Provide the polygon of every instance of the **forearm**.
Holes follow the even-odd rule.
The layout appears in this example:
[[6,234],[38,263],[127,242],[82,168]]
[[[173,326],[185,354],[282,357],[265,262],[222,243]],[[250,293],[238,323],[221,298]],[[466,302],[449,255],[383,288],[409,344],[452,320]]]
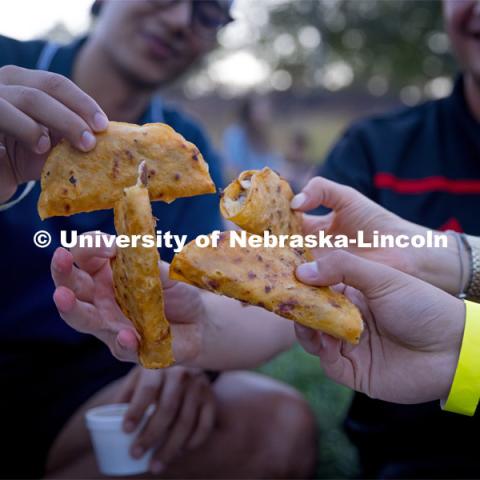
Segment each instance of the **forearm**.
[[207,292],[203,292],[208,321],[205,333],[202,351],[195,360],[195,365],[208,369],[221,370],[248,368],[254,368],[291,347],[295,340],[293,323],[258,307],[244,306],[238,301]]
[[[447,236],[448,244],[446,248],[440,247],[432,247],[416,248],[410,247],[412,254],[412,260],[408,268],[406,269],[408,273],[441,289],[451,294],[456,295],[465,290],[469,279],[470,271],[470,257],[465,247],[462,242],[454,233],[434,232],[436,234],[444,233]],[[416,225],[412,225],[412,234],[420,234],[425,235],[429,229]]]

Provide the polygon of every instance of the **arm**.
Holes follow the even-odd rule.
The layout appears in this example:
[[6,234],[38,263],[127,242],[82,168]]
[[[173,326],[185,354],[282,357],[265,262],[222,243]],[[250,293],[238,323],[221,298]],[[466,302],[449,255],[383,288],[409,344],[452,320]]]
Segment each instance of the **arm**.
[[[317,176],[305,186],[302,193],[298,194],[292,201],[292,207],[302,212],[307,212],[322,206],[331,209],[331,213],[324,215],[304,215],[304,233],[313,233],[323,230],[332,235],[346,235],[350,238],[354,238],[361,229],[364,233],[366,241],[370,240],[373,232],[377,231],[381,234],[406,235],[410,237],[417,235],[425,236],[429,229],[407,221],[388,211],[354,189]],[[348,248],[352,253],[393,267],[436,286],[449,293],[457,294],[464,289],[468,281],[470,258],[465,248],[458,249],[456,238],[449,234],[447,248]],[[323,252],[317,251],[318,256]]]
[[203,368],[224,370],[254,368],[269,360],[278,354],[288,349],[293,345],[295,338],[293,323],[258,307],[243,306],[240,302],[208,292],[202,292],[208,319],[203,342],[203,347],[195,363]]
[[[178,363],[209,369],[220,370],[255,367],[293,344],[294,336],[292,323],[255,307],[243,307],[239,302],[202,291],[194,287],[168,279],[168,265],[164,263],[161,268],[165,300],[165,313],[172,327],[174,355]],[[126,361],[137,362],[138,336],[132,324],[123,314],[116,303],[113,290],[110,260],[115,254],[114,250],[106,248],[74,248],[69,252],[60,247],[53,256],[51,270],[56,287],[54,300],[61,317],[76,330],[94,335],[106,344],[116,358]]]

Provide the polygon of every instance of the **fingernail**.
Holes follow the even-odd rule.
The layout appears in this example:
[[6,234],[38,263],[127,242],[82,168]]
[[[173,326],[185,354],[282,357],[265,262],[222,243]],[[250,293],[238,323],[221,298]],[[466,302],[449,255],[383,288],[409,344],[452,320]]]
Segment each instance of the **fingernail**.
[[135,458],[139,458],[143,456],[144,452],[144,451],[143,447],[137,445],[133,447],[132,452],[132,456]]
[[305,263],[298,266],[296,271],[297,275],[298,278],[306,280],[313,280],[317,278],[318,276],[318,267],[316,262],[308,262],[310,263]]
[[297,209],[303,206],[305,203],[307,199],[307,197],[305,193],[302,192],[298,194],[292,199],[290,207],[291,206],[292,209]]
[[131,420],[126,420],[124,424],[124,428],[125,432],[130,433],[135,429],[135,422],[134,422]]
[[96,141],[95,137],[92,133],[88,131],[84,131],[82,134],[81,139],[81,143],[82,147],[86,150],[91,150],[95,145]]
[[108,123],[108,118],[102,113],[101,112],[97,112],[94,116],[93,122],[93,126],[96,131],[101,131],[105,130],[108,126],[109,122]]
[[51,142],[50,144],[50,139],[48,135],[42,135],[39,139],[36,146],[36,151],[38,154],[42,154],[47,152],[50,148]]
[[319,333],[319,341],[321,349],[325,349],[326,345],[325,338],[323,334]]
[[151,467],[151,471],[153,474],[157,474],[161,473],[164,469],[164,467],[163,463],[157,460],[156,460],[152,462]]
[[6,154],[6,149],[4,145],[2,144],[0,144],[0,158],[4,157]]

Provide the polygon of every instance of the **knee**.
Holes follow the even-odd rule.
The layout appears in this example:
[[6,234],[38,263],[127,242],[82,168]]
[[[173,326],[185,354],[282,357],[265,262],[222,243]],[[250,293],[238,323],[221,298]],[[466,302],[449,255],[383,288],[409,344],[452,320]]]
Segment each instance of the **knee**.
[[275,470],[271,473],[273,478],[312,478],[315,473],[318,440],[315,417],[308,403],[299,393],[293,390],[277,394],[269,405],[273,416],[270,420],[275,427],[270,432],[270,443],[275,451],[272,457],[278,459],[272,466]]
[[260,374],[248,372],[234,372],[222,375],[216,385],[218,398],[223,406],[220,425],[222,430],[232,439],[237,439],[240,445],[238,451],[244,456],[246,463],[245,467],[249,477],[262,478],[306,478],[313,477],[315,472],[317,445],[317,433],[315,417],[310,407],[303,397],[292,387]]

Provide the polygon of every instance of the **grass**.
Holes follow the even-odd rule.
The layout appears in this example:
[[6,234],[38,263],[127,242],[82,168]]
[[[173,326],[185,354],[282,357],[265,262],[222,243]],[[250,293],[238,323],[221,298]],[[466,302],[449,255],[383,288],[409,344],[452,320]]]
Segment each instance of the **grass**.
[[263,373],[291,385],[303,394],[311,406],[315,414],[319,433],[319,444],[317,474],[317,478],[352,478],[358,473],[358,462],[356,450],[342,431],[342,423],[351,400],[352,393],[349,389],[335,384],[325,377],[320,367],[318,359],[305,353],[300,347],[296,346],[291,351],[283,353],[275,359],[259,369]]

